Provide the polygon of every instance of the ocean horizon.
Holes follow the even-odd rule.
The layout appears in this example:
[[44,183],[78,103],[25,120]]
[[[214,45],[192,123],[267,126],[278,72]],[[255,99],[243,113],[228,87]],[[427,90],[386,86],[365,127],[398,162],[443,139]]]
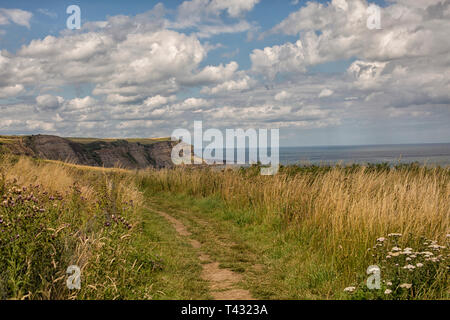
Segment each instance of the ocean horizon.
[[[341,164],[345,165],[358,164],[368,164],[387,163],[391,165],[399,164],[416,163],[433,166],[446,166],[450,165],[450,143],[423,143],[421,144],[395,144],[373,145],[330,146],[291,146],[279,148],[279,156],[280,164],[285,165],[306,165],[310,164],[317,165],[332,165]],[[250,149],[246,148],[246,163],[248,164],[248,155]],[[235,149],[235,159],[239,149]],[[226,155],[226,149],[224,149],[224,158]]]
[[351,164],[380,163],[398,164],[401,163],[412,163],[417,162],[421,164],[438,165],[450,165],[450,143],[435,143],[431,144],[409,144],[375,145],[335,146],[286,147],[280,147],[280,163],[285,165],[306,163],[315,164],[338,164],[336,163]]

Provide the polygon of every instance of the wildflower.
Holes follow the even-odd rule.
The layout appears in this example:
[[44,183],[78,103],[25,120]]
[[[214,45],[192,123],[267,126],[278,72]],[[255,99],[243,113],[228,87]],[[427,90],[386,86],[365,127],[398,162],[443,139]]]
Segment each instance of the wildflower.
[[404,283],[400,285],[400,288],[410,289],[412,286],[412,284]]
[[414,252],[411,251],[414,249],[410,248],[405,248],[402,253],[403,254],[410,255]]
[[390,281],[385,284],[388,286],[392,286],[392,281],[391,283]]
[[345,292],[351,293],[355,291],[356,287],[347,287],[344,289],[344,293]]
[[407,261],[411,261],[412,259],[409,257],[408,256],[405,260]]
[[403,235],[400,233],[392,233],[388,234],[388,237],[400,237]]
[[404,265],[403,269],[407,269],[411,271],[416,268],[414,265],[409,264],[405,266]]
[[428,247],[436,250],[443,249],[447,248],[445,246],[441,246],[437,244],[431,244],[433,245],[429,245]]
[[381,237],[376,240],[379,242],[384,242],[386,239],[383,237]]
[[423,267],[423,264],[421,263],[417,263],[416,265],[418,268]]
[[392,290],[388,289],[386,289],[384,293],[387,295],[391,294],[392,292]]
[[394,247],[390,250],[393,251],[401,251],[401,248],[397,247]]
[[391,255],[387,255],[386,258],[386,259],[390,259],[391,257]]

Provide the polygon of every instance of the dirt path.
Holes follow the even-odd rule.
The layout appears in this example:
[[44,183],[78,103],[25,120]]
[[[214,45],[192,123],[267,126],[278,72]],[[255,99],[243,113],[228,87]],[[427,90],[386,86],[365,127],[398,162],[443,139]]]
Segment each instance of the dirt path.
[[213,260],[211,256],[202,251],[202,244],[198,241],[192,238],[192,234],[187,229],[183,223],[172,216],[164,212],[149,208],[153,212],[157,213],[169,221],[173,226],[179,235],[185,237],[192,247],[198,250],[199,254],[199,259],[202,263],[202,278],[207,281],[208,281],[211,295],[216,300],[254,300],[251,294],[248,290],[242,289],[237,287],[237,284],[242,280],[242,276],[228,269],[219,268],[219,262]]

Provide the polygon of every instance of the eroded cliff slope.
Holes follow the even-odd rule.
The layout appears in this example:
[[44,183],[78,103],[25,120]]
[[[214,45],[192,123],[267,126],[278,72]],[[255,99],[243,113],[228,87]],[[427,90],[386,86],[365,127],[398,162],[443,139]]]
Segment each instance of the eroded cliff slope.
[[167,139],[146,143],[118,139],[118,140],[109,139],[99,140],[93,139],[89,142],[78,142],[77,139],[63,138],[57,136],[45,135],[35,135],[31,136],[0,138],[0,151],[7,152],[17,155],[25,155],[44,159],[64,161],[82,165],[112,167],[118,166],[130,169],[141,169],[149,167],[157,168],[172,167],[171,154],[171,150],[176,143]]

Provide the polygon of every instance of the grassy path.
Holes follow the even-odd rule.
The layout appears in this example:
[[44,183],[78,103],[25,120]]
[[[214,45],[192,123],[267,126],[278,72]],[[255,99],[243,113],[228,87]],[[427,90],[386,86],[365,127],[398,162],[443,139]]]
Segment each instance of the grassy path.
[[238,236],[239,230],[231,228],[230,224],[220,220],[199,208],[188,204],[175,197],[167,198],[164,194],[147,199],[150,212],[155,213],[166,219],[179,235],[178,239],[189,245],[189,252],[195,251],[194,256],[198,258],[198,262],[203,269],[199,277],[207,283],[209,298],[218,299],[230,299],[247,300],[261,298],[269,298],[272,294],[267,295],[262,288],[271,286],[271,281],[267,281],[267,269],[264,265],[263,259],[254,248],[248,245],[244,239]]
[[[202,249],[202,244],[197,240],[193,238],[191,233],[186,228],[183,223],[176,219],[172,216],[162,211],[158,211],[154,209],[149,209],[152,211],[160,215],[169,221],[175,229],[179,235],[183,237],[193,248],[197,250],[198,259],[202,264],[202,272],[201,276],[203,280],[207,281],[210,291],[210,295],[217,300],[250,300],[254,299],[248,290],[240,288],[239,285],[242,279],[241,275],[226,268],[221,268],[219,263],[212,258],[209,254],[205,253]],[[203,220],[201,225],[207,225]],[[189,213],[183,212],[186,216]]]
[[[237,212],[227,209],[220,200],[211,198],[197,199],[189,196],[163,193],[158,193],[147,197],[148,205],[153,213],[162,212],[170,217],[163,218],[169,221],[172,230],[176,229],[180,232],[178,239],[188,245],[190,252],[194,251],[194,255],[202,269],[198,277],[206,282],[207,296],[214,299],[233,299],[228,296],[222,298],[221,293],[234,289],[246,290],[251,295],[244,298],[265,299],[325,299],[335,297],[333,288],[336,284],[335,274],[329,270],[326,261],[316,253],[308,251],[301,242],[302,238],[298,235],[287,230],[280,231],[278,225],[270,226],[254,222],[251,217],[242,212]],[[233,279],[231,284],[221,288],[214,284],[214,280],[227,282],[227,278],[230,274],[220,275],[229,271],[233,272]],[[239,299],[239,294],[235,291],[235,297]],[[208,271],[210,276],[206,275]]]
[[167,223],[166,219],[153,211],[144,209],[142,213],[142,223],[140,232],[140,236],[135,239],[131,245],[135,248],[139,261],[146,261],[148,265],[144,265],[139,273],[133,276],[139,279],[138,284],[132,289],[133,293],[125,298],[138,299],[145,299],[166,300],[179,299],[183,300],[190,299],[208,299],[210,296],[208,290],[207,284],[201,277],[202,268],[198,261],[195,249],[184,239],[180,238],[177,232],[171,225]]

